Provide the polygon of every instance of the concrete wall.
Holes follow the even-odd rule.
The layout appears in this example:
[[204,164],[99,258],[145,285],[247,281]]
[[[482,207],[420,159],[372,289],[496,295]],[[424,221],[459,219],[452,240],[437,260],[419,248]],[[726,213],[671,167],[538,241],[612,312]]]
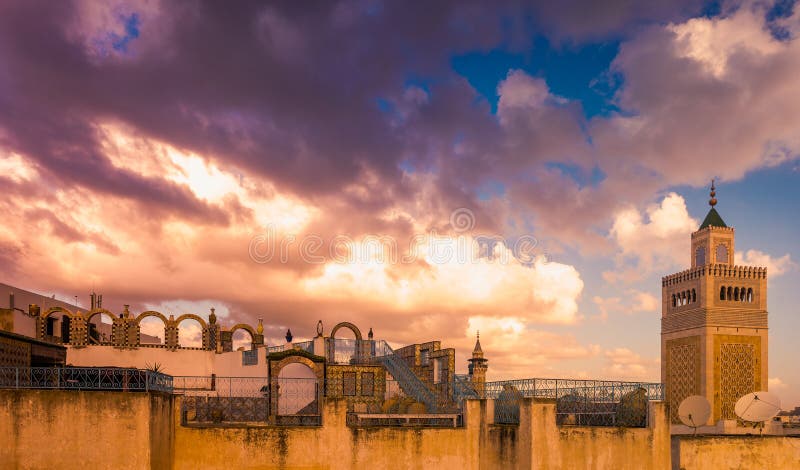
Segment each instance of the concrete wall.
[[7,469],[116,469],[171,468],[171,440],[172,396],[159,394],[33,390],[0,390],[0,467]]
[[787,469],[800,467],[800,436],[674,436],[672,440],[672,468],[676,470],[681,469],[689,470],[728,469]]

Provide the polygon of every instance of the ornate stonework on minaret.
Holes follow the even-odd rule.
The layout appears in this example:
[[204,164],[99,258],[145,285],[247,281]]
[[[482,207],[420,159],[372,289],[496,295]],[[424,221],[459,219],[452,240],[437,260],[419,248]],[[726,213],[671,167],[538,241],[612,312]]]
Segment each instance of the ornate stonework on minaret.
[[468,361],[469,363],[468,368],[470,379],[474,389],[480,398],[485,398],[485,392],[486,374],[488,367],[488,360],[484,358],[484,354],[480,344],[480,337],[478,331],[475,346],[472,353],[472,357]]
[[704,395],[712,405],[712,416],[708,424],[713,424],[722,419],[735,419],[734,406],[738,398],[750,392],[767,389],[768,358],[767,271],[762,267],[738,266],[734,264],[734,229],[726,225],[714,207],[717,203],[714,183],[712,181],[710,205],[711,209],[698,230],[691,235],[691,269],[664,277],[662,285],[661,373],[672,421],[678,424],[677,409],[682,400],[691,395]]

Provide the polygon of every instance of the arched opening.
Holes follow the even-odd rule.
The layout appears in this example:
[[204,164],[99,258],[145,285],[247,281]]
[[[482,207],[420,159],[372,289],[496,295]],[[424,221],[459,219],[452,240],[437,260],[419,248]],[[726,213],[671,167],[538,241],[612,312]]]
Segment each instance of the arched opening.
[[728,286],[727,289],[727,300],[733,300],[733,290],[731,286]]
[[687,298],[686,291],[683,291],[682,294],[681,299],[682,297],[682,301],[681,305],[684,305],[684,307],[687,303]]
[[695,289],[692,289],[691,294],[692,294],[692,298],[691,302],[694,303],[696,302],[696,293]]
[[185,348],[198,348],[202,347],[203,327],[197,319],[188,317],[180,320],[177,326],[178,330],[178,346]]
[[113,344],[113,326],[114,318],[109,312],[96,312],[89,316],[87,324],[87,330],[88,344]]
[[747,302],[752,303],[753,301],[753,290],[752,288],[748,288],[747,293]]
[[277,380],[277,415],[319,415],[318,399],[319,395],[319,387],[315,373],[309,366],[303,363],[289,363],[280,370]]
[[704,266],[706,263],[705,248],[703,247],[698,247],[696,251],[695,266]]
[[330,356],[335,364],[351,364],[355,360],[358,344],[358,340],[355,333],[348,328],[339,331],[336,338],[330,337]]
[[740,290],[740,301],[744,302],[748,301],[747,300],[746,292],[747,292],[745,287],[741,287]]
[[739,288],[737,287],[734,288],[733,296],[733,300],[735,301],[739,301]]
[[720,300],[725,300],[726,298],[726,290],[725,286],[722,286],[720,290]]
[[672,307],[675,308],[677,306],[676,301],[676,295],[674,294],[672,294]]
[[163,318],[154,314],[143,314],[138,318],[139,328],[139,344],[157,346],[166,344],[166,325]]
[[243,328],[239,328],[233,332],[232,337],[233,350],[237,351],[241,351],[248,350],[252,349],[253,343],[253,338],[251,334],[248,330]]
[[716,259],[717,263],[728,263],[728,252],[727,247],[723,244],[719,244],[716,249]]
[[66,344],[70,343],[71,338],[70,333],[72,318],[66,312],[60,311],[53,311],[44,317],[42,324],[42,329],[43,339],[46,341]]

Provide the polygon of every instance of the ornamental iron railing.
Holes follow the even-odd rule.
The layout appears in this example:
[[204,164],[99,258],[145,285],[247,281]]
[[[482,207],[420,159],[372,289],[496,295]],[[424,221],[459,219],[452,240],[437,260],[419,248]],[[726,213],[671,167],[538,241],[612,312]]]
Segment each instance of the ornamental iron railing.
[[223,423],[271,423],[279,425],[317,425],[321,423],[319,399],[319,386],[314,378],[283,378],[273,379],[272,388],[267,377],[253,377],[179,376],[174,378],[175,393],[184,394],[181,409],[182,423],[218,424]]
[[557,424],[562,425],[644,427],[647,427],[647,403],[652,400],[663,400],[664,396],[663,384],[653,383],[592,380],[550,379],[531,378],[526,379],[490,382],[485,383],[485,398],[494,399],[495,422],[499,424],[518,424],[521,398],[552,399],[556,401]]
[[0,388],[23,389],[62,389],[92,391],[131,391],[136,392],[157,391],[170,393],[173,389],[172,377],[155,371],[130,368],[68,367],[0,367]]

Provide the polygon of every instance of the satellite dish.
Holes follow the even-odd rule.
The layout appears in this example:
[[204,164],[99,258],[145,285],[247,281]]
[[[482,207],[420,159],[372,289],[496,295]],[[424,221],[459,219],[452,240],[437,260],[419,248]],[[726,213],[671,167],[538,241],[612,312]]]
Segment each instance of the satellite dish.
[[682,423],[687,426],[695,429],[706,424],[711,414],[711,407],[709,402],[704,396],[694,395],[683,400],[680,405],[678,411],[678,416]]
[[764,391],[759,391],[745,395],[738,400],[735,406],[735,412],[738,417],[745,421],[754,422],[762,422],[770,419],[776,415],[781,409],[780,400],[777,396]]

